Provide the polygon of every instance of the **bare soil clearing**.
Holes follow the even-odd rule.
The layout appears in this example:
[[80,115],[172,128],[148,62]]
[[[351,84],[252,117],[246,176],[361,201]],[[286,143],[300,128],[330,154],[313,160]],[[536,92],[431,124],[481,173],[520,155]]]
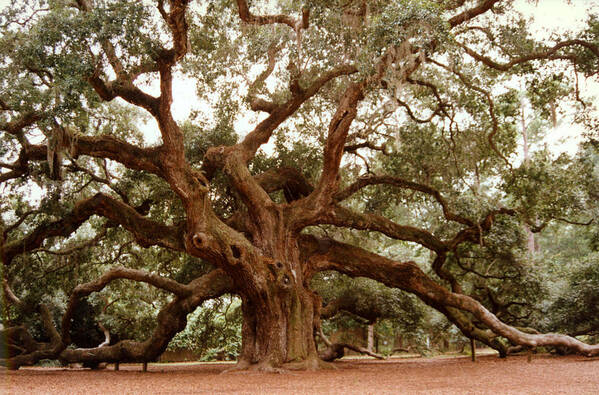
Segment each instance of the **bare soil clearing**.
[[344,360],[334,363],[340,369],[311,372],[291,372],[280,374],[252,373],[221,373],[234,365],[224,363],[214,364],[150,364],[147,373],[141,372],[141,365],[121,365],[121,371],[113,371],[111,366],[106,370],[99,371],[43,368],[26,368],[15,372],[3,371],[0,392],[7,394],[157,394],[225,393],[246,394],[348,394],[352,393],[369,394],[413,393],[440,394],[458,393],[463,394],[599,394],[599,359],[575,356],[559,357],[545,355],[533,357],[532,362],[528,363],[526,356],[514,356],[504,360],[491,356],[480,357],[476,363],[472,363],[468,357],[392,359],[385,361],[363,360]]

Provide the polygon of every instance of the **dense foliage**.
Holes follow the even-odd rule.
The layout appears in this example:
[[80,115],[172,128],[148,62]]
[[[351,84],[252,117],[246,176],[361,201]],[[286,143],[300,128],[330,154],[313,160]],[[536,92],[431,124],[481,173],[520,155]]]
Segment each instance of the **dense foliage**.
[[[316,352],[348,344],[385,354],[408,349],[422,353],[462,347],[470,337],[498,350],[502,356],[520,348],[555,347],[594,356],[599,349],[566,336],[545,336],[536,330],[558,332],[593,343],[598,334],[599,246],[599,113],[581,81],[595,83],[599,65],[599,22],[594,14],[567,33],[535,34],[517,2],[496,0],[256,1],[217,1],[31,0],[12,4],[0,12],[0,244],[2,281],[3,363],[15,368],[47,359],[88,363],[155,360],[170,345],[171,350],[191,349],[204,359],[240,359],[239,368],[269,368],[306,362],[301,367],[321,366]],[[564,154],[555,136],[566,128],[580,131],[560,144],[574,149]]]

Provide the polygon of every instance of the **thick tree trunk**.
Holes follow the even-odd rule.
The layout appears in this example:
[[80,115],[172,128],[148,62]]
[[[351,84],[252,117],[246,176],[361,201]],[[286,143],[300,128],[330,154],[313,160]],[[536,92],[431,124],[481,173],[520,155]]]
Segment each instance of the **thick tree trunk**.
[[271,284],[271,292],[264,293],[258,298],[242,296],[243,303],[242,350],[239,360],[239,368],[255,367],[260,370],[268,370],[281,367],[315,368],[319,366],[313,332],[314,312],[313,299],[309,290],[300,285],[295,285],[285,289],[279,289]]
[[[318,368],[320,364],[314,339],[314,323],[318,316],[320,299],[309,290],[304,280],[303,271],[299,261],[299,251],[295,237],[281,237],[286,232],[282,232],[270,239],[267,247],[265,242],[261,246],[265,254],[276,258],[263,258],[248,271],[246,266],[236,273],[231,273],[231,277],[236,279],[242,301],[243,324],[242,329],[242,348],[237,369],[273,370],[282,367],[307,369]],[[277,242],[273,247],[271,243],[273,239]]]

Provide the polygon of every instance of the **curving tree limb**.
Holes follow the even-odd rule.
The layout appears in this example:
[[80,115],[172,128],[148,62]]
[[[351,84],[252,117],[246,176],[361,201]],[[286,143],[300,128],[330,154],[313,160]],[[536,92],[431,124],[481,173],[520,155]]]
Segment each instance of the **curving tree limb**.
[[[145,362],[155,360],[166,348],[171,339],[186,326],[186,316],[206,300],[218,297],[233,290],[230,278],[221,270],[214,270],[194,280],[189,285],[183,285],[169,279],[140,271],[123,268],[118,268],[110,271],[99,279],[77,287],[71,296],[67,310],[63,317],[62,336],[55,328],[50,314],[46,306],[39,306],[46,331],[52,339],[48,344],[35,342],[24,328],[18,327],[5,330],[17,344],[25,342],[24,347],[19,347],[22,354],[6,359],[0,359],[0,364],[15,370],[24,365],[32,365],[42,359],[59,359],[64,362],[72,363],[77,362],[92,364],[103,362]],[[112,345],[102,344],[95,348],[75,349],[66,348],[70,341],[70,324],[73,312],[79,298],[102,289],[110,282],[118,279],[128,279],[145,282],[177,294],[175,298],[158,313],[156,328],[148,339],[142,342],[124,340]]]
[[178,251],[184,251],[182,229],[172,226],[167,226],[148,219],[141,215],[131,206],[103,194],[99,193],[92,197],[77,203],[72,211],[64,216],[59,220],[40,225],[21,240],[8,241],[0,248],[4,265],[10,265],[15,256],[28,252],[40,247],[47,238],[59,236],[68,236],[93,215],[101,215],[121,225],[132,233],[140,245],[145,246],[158,245]]
[[532,348],[543,346],[563,347],[586,356],[594,356],[599,355],[599,345],[589,345],[567,335],[555,334],[533,334],[527,333],[503,323],[480,303],[469,296],[452,292],[433,281],[412,262],[400,263],[366,251],[360,248],[329,240],[324,244],[314,237],[304,236],[302,240],[303,247],[314,251],[309,259],[314,271],[335,270],[353,277],[358,276],[366,276],[377,280],[388,286],[399,288],[416,295],[426,303],[433,307],[440,306],[457,309],[469,313],[498,336],[504,337],[514,344]]

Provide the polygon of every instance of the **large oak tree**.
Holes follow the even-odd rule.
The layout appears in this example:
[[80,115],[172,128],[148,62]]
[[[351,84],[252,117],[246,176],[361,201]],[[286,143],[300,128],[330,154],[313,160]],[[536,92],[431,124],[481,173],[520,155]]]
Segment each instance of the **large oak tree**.
[[[535,165],[517,158],[525,108],[542,120],[555,119],[561,109],[586,108],[580,117],[582,125],[591,125],[595,114],[580,93],[578,77],[597,75],[599,54],[599,25],[593,16],[580,31],[536,40],[510,0],[411,0],[274,2],[159,0],[153,1],[27,1],[3,10],[0,79],[1,182],[4,187],[1,250],[6,322],[40,313],[45,342],[19,324],[4,329],[9,355],[2,363],[14,368],[46,359],[89,363],[155,360],[186,324],[186,317],[205,301],[229,293],[242,298],[242,343],[238,369],[316,368],[322,365],[316,345],[321,315],[328,316],[342,301],[322,306],[322,299],[309,285],[314,274],[331,270],[354,277],[364,276],[413,294],[443,314],[467,336],[507,354],[511,346],[559,346],[587,356],[599,355],[599,348],[561,334],[544,334],[508,325],[497,317],[513,306],[508,301],[482,300],[457,272],[518,284],[509,268],[479,274],[473,260],[504,259],[523,238],[496,237],[506,228],[540,232],[548,222],[559,220],[582,223],[597,190],[580,180],[586,173],[572,163],[562,166],[562,184],[541,176]],[[125,340],[90,348],[73,347],[72,331],[82,299],[102,290],[117,280],[146,283],[173,296],[158,313],[154,329],[144,342]],[[111,267],[98,265],[78,282],[77,276],[62,280],[70,295],[59,316],[39,289],[27,288],[35,258],[60,268],[57,257],[98,246],[106,255],[115,254]],[[196,258],[213,269],[181,278],[171,275],[176,259]],[[412,261],[394,260],[388,245],[408,246],[430,260],[430,272]],[[175,120],[173,104],[193,100],[204,103],[185,120]],[[159,143],[148,145],[137,129],[144,119],[159,128]],[[128,267],[114,266],[124,248],[140,259]],[[152,267],[146,254],[171,254],[159,267]],[[187,90],[174,90],[176,79],[195,86],[197,99]],[[41,201],[22,195],[40,189]],[[73,266],[91,258],[81,252]],[[71,242],[82,234],[92,235],[85,241]],[[386,242],[371,242],[382,234]]]

